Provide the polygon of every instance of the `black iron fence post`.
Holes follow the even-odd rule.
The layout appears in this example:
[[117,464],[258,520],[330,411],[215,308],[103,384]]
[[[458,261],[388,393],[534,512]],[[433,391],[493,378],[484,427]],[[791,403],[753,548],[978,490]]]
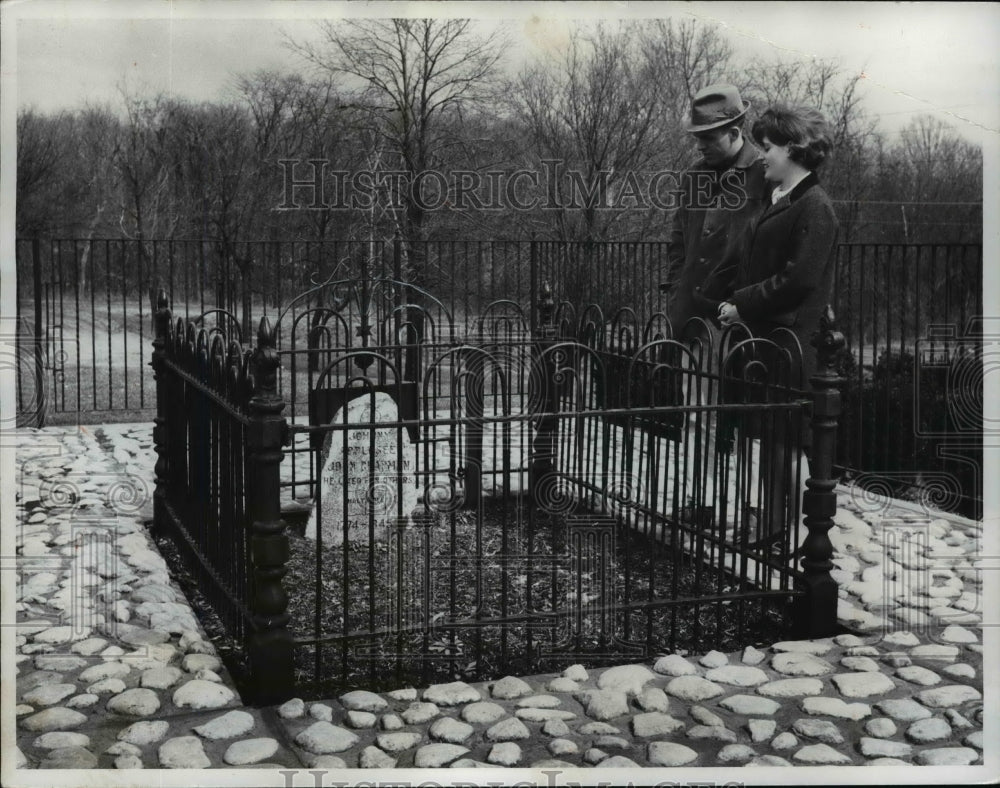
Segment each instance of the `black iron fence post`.
[[550,284],[544,280],[540,287],[537,309],[538,322],[534,329],[533,344],[534,357],[529,382],[529,404],[539,414],[530,448],[529,484],[534,501],[548,500],[547,496],[555,494],[546,489],[555,470],[556,444],[558,420],[558,385],[554,360],[551,353],[546,352],[556,343],[556,329],[554,321],[555,305]]
[[810,459],[810,476],[806,482],[807,489],[803,495],[804,522],[808,532],[802,546],[803,556],[801,560],[804,573],[799,582],[806,595],[797,598],[794,613],[794,627],[799,637],[812,638],[829,636],[837,631],[838,585],[831,576],[833,546],[828,536],[836,512],[837,498],[835,490],[838,480],[834,475],[837,424],[841,409],[841,395],[839,390],[844,381],[836,372],[836,358],[845,345],[844,335],[835,328],[833,309],[828,305],[820,320],[820,328],[811,340],[818,354],[817,372],[809,379],[813,387],[812,430],[812,455]]
[[45,426],[46,404],[44,385],[44,355],[42,281],[40,247],[40,239],[36,234],[32,241],[33,296],[34,302],[34,374],[36,405],[36,419],[35,426],[41,428]]
[[249,452],[248,505],[253,582],[252,614],[254,618],[255,630],[248,639],[250,681],[255,703],[266,705],[290,699],[293,689],[293,667],[292,640],[287,628],[289,619],[287,594],[282,584],[289,558],[289,544],[280,510],[280,483],[279,466],[284,453],[282,449],[287,433],[287,424],[282,412],[285,405],[277,390],[277,373],[280,362],[276,347],[274,329],[266,315],[260,321],[256,348],[252,358],[255,392],[248,405],[247,447]]
[[154,510],[153,530],[162,532],[166,516],[164,509],[169,479],[169,445],[171,429],[181,430],[180,425],[171,425],[168,418],[171,394],[166,371],[163,366],[167,353],[167,347],[171,325],[171,312],[165,290],[161,287],[156,294],[155,301],[154,322],[155,334],[150,365],[153,371],[156,394],[156,415],[154,419],[153,437],[156,460],[154,468],[155,483],[153,504]]

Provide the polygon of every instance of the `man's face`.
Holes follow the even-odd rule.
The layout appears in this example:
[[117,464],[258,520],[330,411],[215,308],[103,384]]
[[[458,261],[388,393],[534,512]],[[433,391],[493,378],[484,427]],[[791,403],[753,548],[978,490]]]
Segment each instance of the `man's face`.
[[702,156],[706,164],[711,167],[718,167],[733,158],[738,151],[739,132],[731,127],[724,129],[716,129],[694,133],[695,144],[698,151]]

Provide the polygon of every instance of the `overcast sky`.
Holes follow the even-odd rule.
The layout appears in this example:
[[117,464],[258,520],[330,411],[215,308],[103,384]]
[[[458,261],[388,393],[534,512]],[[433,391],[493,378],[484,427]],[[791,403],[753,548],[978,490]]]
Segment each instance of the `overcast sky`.
[[263,68],[302,69],[302,61],[282,43],[282,31],[301,41],[316,34],[314,18],[321,15],[443,15],[483,17],[485,25],[506,18],[514,45],[508,51],[510,68],[531,60],[545,50],[559,48],[575,18],[693,17],[719,27],[741,55],[839,58],[847,71],[866,74],[863,93],[868,109],[880,117],[883,130],[896,131],[918,112],[933,112],[979,143],[997,145],[1000,122],[1000,69],[996,52],[1000,34],[1000,5],[989,3],[597,3],[349,4],[317,2],[112,2],[16,0],[5,9],[17,14],[17,107],[33,106],[42,111],[81,107],[85,102],[119,102],[118,85],[125,84],[137,94],[163,92],[194,100],[225,98],[235,75]]

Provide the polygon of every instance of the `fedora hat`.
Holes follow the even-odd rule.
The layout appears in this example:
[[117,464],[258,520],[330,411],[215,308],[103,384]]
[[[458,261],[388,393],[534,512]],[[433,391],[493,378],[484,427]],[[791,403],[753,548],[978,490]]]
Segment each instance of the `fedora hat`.
[[693,97],[690,121],[685,124],[685,130],[694,133],[711,130],[728,124],[742,117],[750,108],[750,103],[741,99],[738,89],[733,85],[720,84],[705,87]]

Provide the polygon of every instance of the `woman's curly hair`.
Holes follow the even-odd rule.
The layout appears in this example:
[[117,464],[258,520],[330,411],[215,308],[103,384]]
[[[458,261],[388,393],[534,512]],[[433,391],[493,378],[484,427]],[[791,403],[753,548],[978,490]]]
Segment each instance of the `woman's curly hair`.
[[833,147],[828,124],[822,113],[815,109],[806,107],[787,107],[778,105],[768,109],[752,125],[751,133],[754,140],[760,145],[766,136],[771,144],[782,146],[789,145],[789,159],[811,170],[817,169],[826,159]]

